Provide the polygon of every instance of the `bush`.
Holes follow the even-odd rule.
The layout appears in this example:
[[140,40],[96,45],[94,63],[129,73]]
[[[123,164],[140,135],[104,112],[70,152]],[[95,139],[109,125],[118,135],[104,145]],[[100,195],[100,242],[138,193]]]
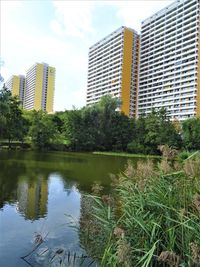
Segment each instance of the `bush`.
[[189,119],[183,122],[182,126],[182,130],[183,142],[185,149],[192,150],[200,150],[200,118],[195,117],[190,119]]
[[137,153],[135,154],[140,153],[145,153],[145,149],[144,145],[141,144],[136,142],[137,141],[133,141],[127,145],[127,151],[130,153]]

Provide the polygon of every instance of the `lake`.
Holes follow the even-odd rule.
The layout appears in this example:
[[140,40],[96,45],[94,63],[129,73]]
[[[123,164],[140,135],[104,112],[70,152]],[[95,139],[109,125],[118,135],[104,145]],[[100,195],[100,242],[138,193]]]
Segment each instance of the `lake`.
[[[116,174],[123,171],[127,162],[127,158],[123,157],[106,156],[87,153],[73,153],[57,152],[45,153],[28,151],[24,152],[20,151],[0,151],[0,267],[24,267],[30,266],[34,267],[45,266],[61,266],[61,261],[61,258],[69,262],[76,254],[77,260],[74,266],[80,266],[81,255],[88,255],[80,241],[80,234],[78,228],[80,219],[84,212],[83,205],[84,194],[91,192],[92,185],[96,182],[101,183],[105,191],[109,191],[110,179],[110,173]],[[35,247],[39,237],[45,241],[36,250],[23,260],[22,257],[30,253]],[[92,261],[89,257],[85,257],[82,266],[88,266]],[[62,266],[72,266],[70,263]],[[131,161],[137,161],[134,157]],[[94,263],[89,266],[95,266]]]

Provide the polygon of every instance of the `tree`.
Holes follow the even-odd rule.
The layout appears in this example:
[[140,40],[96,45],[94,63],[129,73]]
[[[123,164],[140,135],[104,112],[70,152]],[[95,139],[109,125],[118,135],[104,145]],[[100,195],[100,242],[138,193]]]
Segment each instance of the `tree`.
[[150,114],[141,116],[136,122],[136,126],[135,137],[132,142],[128,146],[128,150],[137,153],[143,153],[152,154],[159,153],[158,146],[166,144],[178,148],[181,146],[181,137],[174,124],[168,119],[166,109],[162,109],[158,111],[153,110]]
[[146,134],[145,121],[145,116],[143,115],[141,115],[138,119],[133,122],[132,133],[132,140],[127,146],[127,148],[128,152],[137,153],[146,153],[145,146],[145,138]]
[[97,104],[97,108],[99,109],[99,127],[100,135],[99,144],[100,150],[111,150],[112,148],[112,130],[114,118],[117,111],[115,110],[120,106],[120,102],[119,99],[115,98],[113,98],[109,95],[104,95]]
[[28,132],[29,125],[27,120],[23,117],[23,115],[22,111],[20,107],[20,102],[17,97],[12,97],[9,104],[10,109],[10,113],[7,114],[6,119],[7,117],[6,130],[6,135],[9,141],[9,145],[10,144],[12,140],[18,140],[22,142],[23,142],[24,138]]
[[54,124],[54,125],[59,133],[62,134],[63,130],[64,123],[63,116],[64,112],[57,112],[54,114],[52,114],[52,121]]
[[53,124],[51,117],[46,112],[40,111],[33,111],[32,118],[32,125],[31,125],[29,134],[30,134],[33,146],[38,149],[41,150],[48,149],[50,144],[54,138],[56,131]]
[[183,122],[182,126],[182,130],[183,142],[185,148],[189,150],[200,150],[200,118],[192,118]]
[[101,137],[100,120],[100,111],[97,105],[94,105],[90,107],[86,107],[81,110],[82,130],[81,130],[83,135],[82,140],[83,144],[81,145],[83,146],[85,151],[92,151],[98,149],[100,149],[101,145],[100,143]]
[[65,129],[66,137],[69,141],[70,146],[72,150],[82,150],[86,151],[101,150],[125,150],[128,142],[130,141],[131,136],[131,132],[130,119],[125,115],[117,111],[116,110],[119,105],[118,99],[115,99],[108,95],[102,97],[98,103],[88,107],[85,107],[79,110],[74,109],[74,110],[66,112],[65,125]]
[[81,146],[82,130],[81,131],[82,127],[81,112],[80,110],[73,109],[75,110],[67,111],[65,112],[64,127],[63,126],[65,136],[69,145],[70,148],[75,151],[80,150],[81,150]]
[[112,117],[110,132],[111,150],[116,151],[126,151],[128,143],[133,139],[134,129],[134,121],[129,119],[130,118],[123,113],[117,112],[115,112]]
[[162,108],[158,111],[152,110],[152,113],[147,116],[146,119],[145,127],[146,131],[145,144],[147,147],[147,152],[152,153],[157,153],[158,151],[158,146],[166,144],[174,147],[179,148],[181,144],[181,139],[180,135],[176,130],[175,125],[171,122],[167,116],[167,114],[166,110]]
[[9,146],[11,146],[11,141],[16,140],[23,141],[28,131],[28,126],[29,128],[28,122],[23,116],[23,114],[20,106],[21,102],[19,101],[18,97],[14,96],[15,97],[11,96],[11,92],[9,91],[8,91],[4,86],[0,92],[0,133],[2,138],[8,139],[9,143]]
[[6,127],[7,120],[6,115],[9,114],[10,110],[9,103],[11,97],[11,93],[4,85],[3,87],[0,91],[0,136],[1,138],[4,137],[4,134]]

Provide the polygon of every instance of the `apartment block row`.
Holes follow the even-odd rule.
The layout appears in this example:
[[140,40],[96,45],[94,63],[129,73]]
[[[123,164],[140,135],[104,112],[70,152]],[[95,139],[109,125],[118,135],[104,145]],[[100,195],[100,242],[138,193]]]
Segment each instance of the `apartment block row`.
[[21,101],[23,108],[27,110],[42,110],[52,114],[53,110],[54,95],[55,87],[55,68],[50,66],[46,63],[36,63],[27,70],[26,76],[22,75],[15,75],[11,76],[9,80],[4,85],[11,91],[13,96],[18,96]]
[[166,108],[171,119],[183,120],[195,116],[200,116],[200,0],[180,0],[173,3],[142,22],[140,35],[132,29],[126,27],[122,27],[112,33],[91,47],[89,51],[87,92],[87,106],[96,103],[102,95],[110,94],[121,99],[121,105],[120,110],[130,117],[136,117],[141,115],[150,113],[152,109]]

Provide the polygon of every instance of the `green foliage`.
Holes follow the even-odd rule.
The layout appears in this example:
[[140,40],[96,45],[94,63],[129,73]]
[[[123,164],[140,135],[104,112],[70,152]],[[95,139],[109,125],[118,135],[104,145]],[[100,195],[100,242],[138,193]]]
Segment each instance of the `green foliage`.
[[[101,266],[153,266],[199,266],[200,262],[199,254],[200,250],[200,177],[199,160],[193,159],[186,161],[178,168],[182,171],[175,170],[171,164],[164,159],[155,170],[154,163],[149,161],[145,162],[138,162],[137,169],[129,163],[124,174],[121,174],[114,182],[114,193],[112,202],[105,201],[105,196],[97,197],[91,208],[94,216],[93,222],[99,230],[95,236],[98,246],[104,248],[99,253],[101,256]],[[86,229],[81,229],[86,232],[87,224],[85,224]]]
[[52,121],[51,115],[49,115],[46,113],[42,111],[33,111],[32,116],[32,124],[31,124],[29,133],[34,147],[41,150],[48,149],[50,144],[54,138],[56,133],[56,130]]
[[11,92],[4,87],[0,90],[0,122],[1,136],[3,131],[3,130],[6,124],[6,114],[8,114],[10,110],[9,106],[9,102],[11,98]]
[[151,152],[156,152],[157,147],[160,145],[166,144],[170,146],[180,147],[179,146],[180,141],[180,137],[179,135],[176,131],[175,126],[169,120],[167,117],[166,109],[162,109],[156,112],[153,110],[151,114],[149,114],[146,118],[146,123],[145,127],[147,134],[145,138],[145,143]]
[[0,137],[6,139],[8,139],[10,146],[12,140],[16,140],[23,141],[25,136],[27,135],[29,126],[28,122],[24,116],[23,115],[20,105],[21,104],[18,98],[16,97],[12,97],[10,91],[8,91],[5,87],[0,90]]
[[183,122],[182,129],[183,127],[183,139],[184,147],[189,150],[200,150],[200,118],[192,118]]
[[200,159],[200,151],[196,151],[195,153],[187,151],[183,151],[178,154],[178,159],[183,160],[185,160],[191,157],[193,158]]
[[111,144],[108,150],[119,151],[125,151],[127,150],[127,146],[131,139],[133,138],[134,124],[126,115],[122,114],[116,112],[113,116],[112,118],[112,122],[110,126],[111,131],[109,135],[110,135],[111,140]]
[[120,99],[113,98],[109,95],[103,96],[98,103],[91,106],[86,106],[79,110],[75,109],[68,111],[48,115],[43,112],[27,111],[22,111],[20,107],[20,102],[17,97],[12,97],[10,92],[5,87],[0,92],[0,138],[8,139],[10,144],[13,141],[24,141],[28,131],[29,133],[27,141],[32,142],[33,147],[40,149],[48,148],[55,150],[88,151],[106,151],[125,152],[145,154],[160,154],[158,147],[161,145],[167,145],[177,149],[182,148],[183,144],[187,150],[193,150],[200,149],[200,118],[194,118],[183,122],[183,127],[176,123],[171,122],[168,118],[166,110],[162,109],[157,111],[153,110],[150,114],[141,116],[137,119],[131,119],[117,110],[120,106]]
[[127,145],[127,151],[133,153],[146,153],[145,145],[141,143],[137,142],[137,140],[133,140],[132,142]]
[[54,125],[59,133],[62,134],[63,130],[64,122],[62,116],[62,112],[57,112],[56,114],[52,115],[52,121],[54,124]]
[[[80,227],[79,236],[81,245],[84,247],[87,253],[91,258],[95,259],[96,262],[100,262],[104,252],[107,246],[107,241],[109,237],[111,230],[113,226],[112,225],[114,222],[111,217],[111,211],[110,207],[102,208],[104,207],[101,201],[101,197],[95,197],[84,195],[82,196],[81,207]],[[103,226],[105,230],[103,233],[102,231]],[[111,266],[110,264],[106,266]]]
[[130,142],[132,134],[131,129],[131,122],[129,118],[123,114],[122,114],[114,110],[118,107],[118,100],[114,99],[109,96],[105,96],[95,105],[89,107],[85,107],[80,110],[73,109],[75,110],[65,112],[64,124],[63,128],[66,136],[66,138],[69,142],[71,149],[75,151],[80,150],[86,151],[101,150],[126,150],[128,142]]
[[66,115],[64,123],[64,130],[66,138],[68,141],[71,149],[75,151],[80,150],[82,141],[81,136],[82,138],[83,134],[81,130],[82,128],[81,112],[78,110],[74,110],[66,112]]
[[188,151],[182,151],[181,154],[180,152],[178,156],[180,160],[184,160],[188,158],[190,154]]
[[162,109],[158,111],[152,110],[152,112],[146,116],[140,116],[136,122],[135,131],[135,136],[132,142],[129,143],[127,148],[129,152],[137,153],[141,153],[154,154],[159,153],[158,146],[165,144],[179,148],[181,147],[181,136],[177,131],[174,124],[167,118],[167,113],[165,109]]

